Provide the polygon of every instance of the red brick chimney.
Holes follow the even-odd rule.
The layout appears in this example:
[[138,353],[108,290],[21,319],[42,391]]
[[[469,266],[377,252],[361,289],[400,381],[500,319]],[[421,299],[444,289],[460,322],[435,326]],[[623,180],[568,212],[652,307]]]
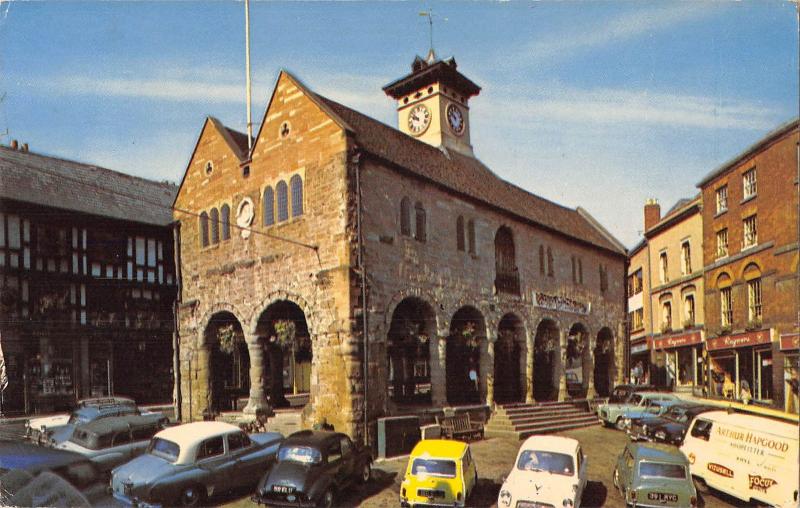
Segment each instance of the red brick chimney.
[[645,231],[650,229],[661,220],[661,213],[660,206],[657,199],[651,198],[646,201],[644,208],[644,227]]

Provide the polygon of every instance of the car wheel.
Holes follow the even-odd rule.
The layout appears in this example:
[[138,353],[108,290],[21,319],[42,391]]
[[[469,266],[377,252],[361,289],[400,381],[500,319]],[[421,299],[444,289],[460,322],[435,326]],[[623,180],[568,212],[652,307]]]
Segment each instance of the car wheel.
[[319,507],[322,508],[332,508],[333,504],[333,492],[331,489],[327,489],[320,500]]
[[616,429],[621,431],[624,430],[624,421],[622,417],[618,417],[615,423],[615,425]]
[[710,489],[706,482],[703,478],[693,477],[695,486],[697,491],[702,494],[710,494]]
[[179,501],[180,506],[190,507],[199,506],[201,505],[205,498],[205,491],[206,490],[196,485],[192,485],[184,489],[180,496]]
[[371,474],[371,467],[369,462],[366,462],[363,467],[361,473],[360,479],[362,483],[366,483],[370,480]]

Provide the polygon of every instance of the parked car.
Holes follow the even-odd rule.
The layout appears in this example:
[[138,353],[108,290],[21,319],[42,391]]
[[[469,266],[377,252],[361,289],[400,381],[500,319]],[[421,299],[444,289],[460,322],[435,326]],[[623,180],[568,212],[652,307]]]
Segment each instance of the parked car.
[[43,473],[52,472],[65,480],[80,493],[75,496],[66,495],[67,499],[85,496],[91,501],[105,494],[106,481],[89,459],[77,453],[40,446],[31,443],[15,441],[0,441],[0,506],[11,506],[20,505],[20,500],[14,498],[30,482]]
[[632,419],[628,431],[629,437],[634,441],[641,440],[679,445],[682,441],[689,424],[694,417],[707,411],[718,409],[717,407],[688,402],[683,402],[671,405],[665,413],[659,416],[647,416]]
[[607,426],[616,426],[619,430],[623,430],[624,418],[625,411],[632,411],[640,409],[653,401],[666,401],[679,400],[676,396],[670,393],[652,392],[634,392],[626,403],[615,403],[601,404],[598,409],[598,414],[602,423]]
[[509,475],[504,481],[500,490],[497,503],[500,508],[523,506],[531,506],[576,507],[580,506],[587,482],[587,461],[578,441],[571,438],[543,435],[535,435],[528,438],[519,449],[515,464]]
[[282,434],[270,432],[247,435],[236,426],[221,422],[195,422],[168,428],[157,433],[149,443],[146,453],[112,470],[111,488],[114,497],[123,503],[138,505],[147,504],[191,506],[203,505],[215,493],[242,487],[254,487],[273,460],[283,438]]
[[[730,413],[726,410],[704,412],[693,419],[680,450],[688,457],[692,475],[701,487],[710,487],[722,491],[743,501],[782,507],[797,507],[799,494],[800,458],[797,415],[783,415],[779,418],[763,416],[758,414]],[[767,414],[777,415],[775,410],[763,410]]]
[[684,401],[679,399],[671,400],[654,400],[650,399],[645,402],[644,406],[638,406],[627,409],[622,413],[623,418],[622,425],[622,429],[628,432],[633,420],[641,419],[649,417],[655,417],[663,415],[667,411],[674,405],[684,403]]
[[70,439],[76,424],[85,423],[101,418],[116,416],[143,414],[157,414],[162,416],[165,423],[169,420],[163,414],[140,410],[133,399],[122,397],[105,397],[80,400],[74,410],[69,414],[63,414],[31,419],[26,424],[26,437],[33,442],[41,444],[56,445]]
[[152,437],[163,428],[162,416],[154,414],[147,415],[132,415],[104,418],[87,423],[77,425],[70,439],[56,446],[58,448],[78,453],[89,458],[101,472],[108,473],[115,467],[125,463],[145,452]]
[[400,505],[407,508],[437,506],[464,507],[477,482],[477,469],[472,457],[469,445],[461,441],[438,439],[426,439],[418,442],[411,452],[400,491]]
[[613,475],[613,484],[620,492],[627,506],[646,507],[672,506],[677,507],[696,507],[698,503],[697,493],[690,474],[688,461],[682,453],[674,448],[657,445],[628,443],[619,457]]
[[252,500],[258,504],[281,507],[321,507],[328,508],[333,506],[335,496],[357,481],[365,483],[370,479],[372,458],[370,450],[354,442],[346,435],[338,432],[305,430],[290,435],[281,445],[278,451],[277,460],[260,481]]

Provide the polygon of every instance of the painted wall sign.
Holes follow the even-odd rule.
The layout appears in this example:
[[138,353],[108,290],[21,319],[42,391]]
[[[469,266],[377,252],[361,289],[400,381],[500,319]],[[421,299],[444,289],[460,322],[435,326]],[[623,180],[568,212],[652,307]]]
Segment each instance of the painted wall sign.
[[591,311],[591,303],[584,303],[565,296],[550,295],[538,292],[532,292],[534,306],[550,310],[573,313],[583,315],[588,315]]
[[792,333],[790,334],[782,334],[780,338],[780,350],[793,350],[800,349],[800,333]]
[[713,338],[707,340],[707,348],[709,351],[751,346],[763,344],[767,344],[771,342],[771,337],[770,330],[759,330],[761,331],[750,332]]
[[654,349],[667,349],[692,345],[699,344],[701,343],[701,333],[698,331],[681,335],[658,338],[654,339]]

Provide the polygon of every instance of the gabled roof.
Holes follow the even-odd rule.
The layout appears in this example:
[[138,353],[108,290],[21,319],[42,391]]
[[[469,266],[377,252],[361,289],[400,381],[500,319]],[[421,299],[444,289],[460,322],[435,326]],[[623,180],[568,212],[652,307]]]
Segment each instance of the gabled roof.
[[22,151],[0,146],[0,199],[8,199],[115,219],[160,226],[166,226],[172,222],[171,205],[178,189],[172,182],[156,182],[93,165]]
[[393,165],[399,170],[409,172],[471,199],[476,200],[548,229],[618,254],[625,254],[624,246],[605,231],[598,228],[577,210],[565,207],[533,194],[500,178],[478,159],[452,151],[443,150],[424,143],[396,129],[329,99],[312,93],[334,114],[334,118],[351,127],[357,144],[363,150]]

